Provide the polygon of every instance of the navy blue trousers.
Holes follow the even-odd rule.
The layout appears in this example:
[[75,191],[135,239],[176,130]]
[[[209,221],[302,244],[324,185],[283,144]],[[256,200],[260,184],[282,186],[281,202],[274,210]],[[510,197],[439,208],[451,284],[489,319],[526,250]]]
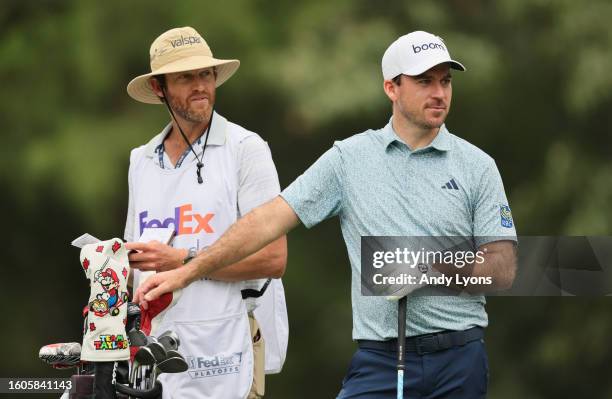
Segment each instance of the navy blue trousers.
[[[463,346],[428,354],[420,355],[410,351],[406,356],[404,380],[404,399],[477,399],[486,397],[488,381],[488,360],[483,340],[475,340]],[[353,356],[348,371],[337,399],[391,399],[397,397],[397,352],[367,349],[359,349]]]

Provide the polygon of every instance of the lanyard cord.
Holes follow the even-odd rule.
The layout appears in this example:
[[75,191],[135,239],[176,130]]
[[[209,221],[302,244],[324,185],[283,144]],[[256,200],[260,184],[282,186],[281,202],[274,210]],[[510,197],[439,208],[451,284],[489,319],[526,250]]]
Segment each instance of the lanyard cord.
[[197,161],[197,178],[198,184],[202,184],[203,180],[201,174],[201,170],[204,165],[202,161],[203,161],[204,155],[206,149],[210,131],[212,124],[214,113],[214,106],[213,106],[209,123],[206,129],[206,135],[201,157],[199,159],[190,142],[184,133],[173,112],[169,104],[166,100],[168,97],[165,90],[162,85],[162,91],[164,95],[164,100],[162,101],[166,106],[169,111],[179,130],[183,138],[193,153]]

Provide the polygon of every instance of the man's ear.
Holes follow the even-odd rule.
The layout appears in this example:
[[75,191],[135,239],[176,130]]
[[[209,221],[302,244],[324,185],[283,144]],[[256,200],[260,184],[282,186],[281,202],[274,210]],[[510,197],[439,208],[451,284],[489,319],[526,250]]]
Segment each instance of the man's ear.
[[155,77],[151,77],[150,79],[149,77],[149,83],[155,95],[159,98],[161,102],[165,102],[164,94],[159,81]]
[[392,102],[396,101],[398,96],[397,91],[397,85],[391,80],[384,80],[383,84],[383,88],[386,94],[391,101]]

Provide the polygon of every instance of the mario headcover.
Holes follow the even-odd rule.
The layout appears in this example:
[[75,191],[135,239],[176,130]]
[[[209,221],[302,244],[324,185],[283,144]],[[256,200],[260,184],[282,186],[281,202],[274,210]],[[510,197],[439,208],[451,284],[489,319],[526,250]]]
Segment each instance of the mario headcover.
[[128,300],[127,281],[129,274],[129,263],[127,253],[122,240],[116,238],[106,241],[87,245],[82,248],[80,255],[81,264],[86,276],[90,281],[90,292],[87,321],[85,327],[81,356],[81,360],[95,362],[129,360],[129,349],[125,326],[127,319],[127,304]]

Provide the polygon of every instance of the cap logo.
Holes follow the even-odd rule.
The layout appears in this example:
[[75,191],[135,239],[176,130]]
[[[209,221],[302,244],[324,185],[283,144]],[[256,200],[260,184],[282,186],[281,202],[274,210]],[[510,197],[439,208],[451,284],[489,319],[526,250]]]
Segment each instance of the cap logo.
[[423,51],[431,49],[437,49],[441,50],[446,51],[446,49],[442,44],[438,43],[423,43],[425,44],[414,46],[416,45],[412,45],[413,51],[416,54],[423,50]]
[[197,43],[201,43],[201,41],[200,37],[196,36],[192,36],[184,37],[182,35],[180,39],[172,40],[170,42],[173,48],[179,47],[187,44],[192,45]]

